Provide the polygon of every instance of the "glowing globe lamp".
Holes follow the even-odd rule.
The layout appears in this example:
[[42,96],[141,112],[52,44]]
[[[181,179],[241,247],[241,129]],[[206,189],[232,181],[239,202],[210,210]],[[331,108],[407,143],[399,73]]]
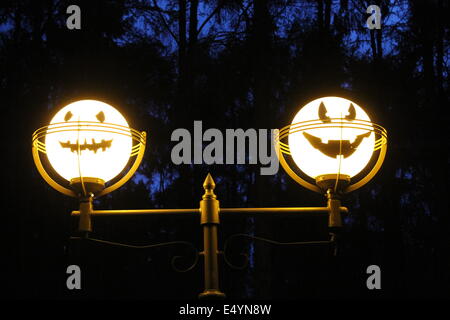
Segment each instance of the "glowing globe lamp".
[[[276,139],[281,164],[289,174],[299,183],[312,190],[320,192],[332,188],[347,192],[360,187],[373,177],[380,167],[386,151],[387,135],[386,130],[380,126],[372,123],[367,113],[356,103],[347,99],[339,97],[322,97],[306,104],[298,111],[290,125],[281,129]],[[354,179],[370,164],[375,152],[379,151],[378,160],[367,176],[362,179]],[[298,170],[299,175],[289,166],[284,158],[283,153],[290,155]],[[315,181],[314,185],[308,181]]]
[[[109,187],[105,193],[106,184],[122,174],[130,163],[133,156],[138,163],[130,167],[130,172],[123,174],[127,181],[142,160],[142,154],[145,148],[145,134],[130,128],[126,120],[119,111],[110,105],[96,100],[81,100],[69,104],[58,111],[51,120],[49,125],[36,131],[33,136],[33,154],[35,162],[41,174],[47,182],[59,191],[74,196],[101,195],[116,189]],[[45,170],[41,160],[41,153],[46,155],[46,162],[53,170]],[[54,178],[47,173],[52,171]],[[55,182],[56,180],[68,182],[66,183]],[[119,179],[120,183],[124,183],[123,179]],[[68,183],[68,188],[64,187]]]

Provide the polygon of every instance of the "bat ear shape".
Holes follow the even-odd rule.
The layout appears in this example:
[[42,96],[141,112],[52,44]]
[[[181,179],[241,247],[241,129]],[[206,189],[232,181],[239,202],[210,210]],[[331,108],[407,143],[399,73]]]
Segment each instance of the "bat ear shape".
[[318,113],[319,118],[322,122],[326,123],[331,121],[330,117],[326,116],[327,110],[323,102],[321,102],[319,106]]
[[355,120],[356,115],[356,111],[354,106],[351,102],[348,110],[348,115],[345,116],[346,120],[351,121]]
[[102,124],[105,120],[105,116],[102,110],[101,112],[99,112],[96,116],[96,117]]
[[66,122],[72,118],[73,114],[72,115],[71,111],[68,111],[65,116],[64,119]]

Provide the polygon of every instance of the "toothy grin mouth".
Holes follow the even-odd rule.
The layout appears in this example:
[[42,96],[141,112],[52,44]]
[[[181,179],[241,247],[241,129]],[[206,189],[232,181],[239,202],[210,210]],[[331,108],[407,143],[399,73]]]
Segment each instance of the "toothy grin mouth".
[[323,143],[321,139],[305,132],[302,132],[304,136],[315,149],[317,149],[324,154],[332,158],[336,158],[339,154],[344,158],[351,156],[356,150],[364,139],[370,136],[371,132],[370,131],[363,134],[357,136],[353,143],[348,140],[329,140],[328,143]]
[[95,154],[100,148],[103,152],[104,151],[108,148],[110,148],[113,140],[106,140],[102,139],[100,143],[96,143],[94,138],[93,140],[92,138],[92,143],[88,144],[85,138],[84,144],[79,144],[78,140],[74,143],[70,143],[70,141],[64,142],[60,142],[61,147],[70,149],[71,152],[76,152],[86,150],[94,151]]

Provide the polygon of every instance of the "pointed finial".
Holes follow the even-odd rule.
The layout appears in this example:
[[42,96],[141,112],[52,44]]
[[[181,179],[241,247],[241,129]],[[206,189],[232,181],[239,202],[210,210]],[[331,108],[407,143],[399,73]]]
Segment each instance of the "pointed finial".
[[204,181],[203,186],[205,190],[212,189],[212,191],[215,187],[215,183],[210,173],[209,172]]
[[210,173],[208,173],[208,174],[204,181],[203,185],[204,191],[205,189],[205,194],[203,195],[203,199],[211,198],[215,199],[216,197],[216,196],[213,191],[214,190],[216,185]]

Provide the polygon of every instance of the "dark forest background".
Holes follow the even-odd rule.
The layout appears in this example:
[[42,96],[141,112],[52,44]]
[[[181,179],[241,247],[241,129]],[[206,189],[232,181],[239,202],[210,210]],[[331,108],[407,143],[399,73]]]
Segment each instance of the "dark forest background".
[[[325,199],[295,184],[281,169],[276,176],[259,176],[259,165],[172,165],[170,134],[176,128],[193,129],[193,120],[203,120],[203,128],[280,128],[289,123],[302,104],[320,96],[340,95],[358,100],[375,122],[384,126],[389,133],[388,152],[384,165],[374,180],[342,201],[352,212],[346,219],[339,257],[332,257],[326,247],[280,248],[257,242],[240,241],[231,253],[238,263],[241,251],[250,254],[249,267],[241,271],[228,268],[221,259],[221,286],[230,298],[279,299],[318,298],[450,298],[449,154],[449,2],[442,0],[417,1],[407,0],[222,0],[92,1],[23,0],[0,2],[0,91],[4,136],[3,143],[2,233],[6,247],[2,252],[2,291],[12,298],[105,298],[194,299],[202,289],[201,265],[186,273],[176,273],[169,265],[172,256],[187,253],[185,264],[189,264],[189,251],[177,247],[143,250],[119,248],[68,239],[75,233],[76,221],[69,213],[77,208],[77,202],[51,189],[38,174],[31,157],[31,136],[34,130],[48,124],[55,112],[70,101],[91,97],[118,106],[132,127],[148,132],[148,147],[138,175],[124,187],[96,202],[96,208],[132,209],[147,208],[196,208],[203,192],[202,182],[209,171],[217,183],[216,193],[223,207],[294,206],[323,206]],[[201,248],[201,230],[197,217],[157,217],[94,218],[94,237],[136,244],[181,240],[191,241]],[[319,240],[327,237],[326,222],[320,217],[293,218],[282,214],[265,217],[222,217],[221,242],[234,233],[242,232],[281,241]],[[66,267],[72,263],[82,266],[82,291],[69,291],[66,287]],[[382,267],[382,290],[368,291],[366,268],[373,263]],[[381,29],[368,30],[366,7],[376,3],[382,10]],[[81,9],[81,30],[68,30],[66,7],[76,3]]]

